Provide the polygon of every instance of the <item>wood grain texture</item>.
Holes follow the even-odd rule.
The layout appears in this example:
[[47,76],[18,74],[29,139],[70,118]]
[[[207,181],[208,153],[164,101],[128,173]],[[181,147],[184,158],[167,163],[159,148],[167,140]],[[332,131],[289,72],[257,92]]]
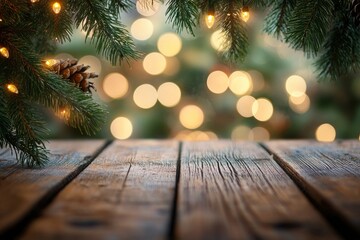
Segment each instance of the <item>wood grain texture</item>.
[[360,142],[356,140],[352,141],[341,141],[330,144],[306,141],[275,141],[265,143],[266,148],[271,152],[275,154],[279,163],[293,178],[298,184],[313,200],[323,212],[331,218],[335,224],[340,226],[345,234],[356,239],[360,239]]
[[0,239],[5,236],[8,236],[19,230],[21,222],[31,214],[38,210],[41,205],[65,185],[67,184],[71,177],[70,176],[83,164],[89,161],[89,157],[97,151],[106,141],[73,141],[69,142],[65,141],[54,141],[47,144],[47,148],[51,151],[49,161],[45,167],[36,169],[27,169],[15,164],[16,162],[14,156],[9,155],[10,151],[5,151],[4,155],[1,155],[2,159],[5,156],[0,166]]
[[181,172],[179,186],[179,192],[176,228],[176,236],[180,239],[338,239],[336,234],[276,162],[272,160],[267,152],[255,143],[220,141],[215,142],[193,143],[184,143],[181,160]]
[[178,155],[178,143],[174,141],[149,141],[121,141],[115,142],[93,161],[91,165],[60,193],[55,200],[38,219],[32,223],[22,237],[24,239],[130,239],[163,239],[167,237],[170,223],[175,184],[176,166]]
[[0,181],[5,179],[5,178],[9,176],[18,169],[20,168],[16,167],[17,163],[15,154],[13,154],[9,148],[4,148],[6,149],[0,149]]

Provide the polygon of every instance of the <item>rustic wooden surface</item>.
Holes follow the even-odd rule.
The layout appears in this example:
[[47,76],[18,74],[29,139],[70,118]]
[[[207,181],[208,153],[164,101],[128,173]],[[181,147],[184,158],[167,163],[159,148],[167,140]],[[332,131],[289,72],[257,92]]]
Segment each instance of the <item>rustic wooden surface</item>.
[[211,143],[188,143],[184,144],[181,166],[179,201],[178,206],[179,210],[177,227],[179,236],[184,239],[189,239],[193,236],[199,239],[219,239],[223,237],[230,239],[263,239],[267,238],[278,239],[287,236],[293,239],[329,239],[336,238],[336,234],[290,179],[265,150],[255,143],[237,143],[219,141]]
[[305,141],[297,141],[295,142],[283,141],[265,143],[269,151],[275,154],[279,163],[301,188],[335,224],[341,225],[345,234],[354,235],[360,235],[360,149],[359,142],[342,142],[327,144]]
[[222,141],[204,142],[190,142],[143,140],[106,142],[107,141],[54,141],[47,144],[52,153],[49,164],[41,169],[25,169],[16,165],[15,158],[8,149],[0,149],[0,239],[218,239],[360,239],[360,142],[355,140],[325,144],[312,141],[272,141],[263,143]]
[[[102,237],[108,239],[120,239],[129,238],[154,239],[160,236],[166,236],[169,225],[175,184],[176,164],[178,153],[178,142],[133,141],[135,142],[115,142],[94,160],[92,164],[64,189],[50,206],[46,209],[42,215],[31,224],[25,234],[24,239],[52,239],[56,237],[64,239],[75,239],[79,237],[90,239],[98,239]],[[51,230],[57,228],[56,232]]]
[[[2,172],[7,174],[1,176],[0,187],[0,235],[16,234],[20,225],[22,225],[35,215],[40,208],[63,188],[79,172],[91,161],[91,155],[96,155],[97,150],[104,145],[105,141],[76,141],[68,142],[54,141],[47,146],[52,152],[49,163],[42,169],[28,169],[22,168],[14,164],[14,157],[10,158],[9,163],[0,168]],[[3,161],[7,160],[2,157]]]

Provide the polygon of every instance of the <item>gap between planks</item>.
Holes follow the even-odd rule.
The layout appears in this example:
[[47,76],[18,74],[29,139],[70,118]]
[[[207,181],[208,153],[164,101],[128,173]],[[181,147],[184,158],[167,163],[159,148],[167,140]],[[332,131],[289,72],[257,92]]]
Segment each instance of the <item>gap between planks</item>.
[[93,155],[85,158],[86,161],[82,164],[81,164],[72,172],[50,189],[46,193],[43,197],[38,200],[27,213],[25,213],[23,217],[13,225],[6,229],[2,232],[0,232],[0,239],[15,239],[21,235],[32,221],[34,219],[45,209],[66,186],[70,183],[83,171],[93,162],[96,157],[100,155],[113,141],[107,140],[101,147],[95,151]]
[[290,166],[280,157],[276,154],[275,150],[268,146],[263,142],[258,142],[259,146],[263,148],[291,179],[314,207],[334,229],[338,234],[342,236],[346,239],[357,239],[358,233],[359,230],[355,228],[355,230],[351,224],[349,224],[348,219],[343,217],[329,200],[321,195],[317,190],[317,189],[312,186],[294,169]]
[[[41,211],[47,207],[58,194],[82,172],[95,160],[97,156],[107,148],[112,142],[108,141],[101,147],[96,151],[94,155],[90,157],[88,161],[80,165],[70,174],[55,186],[51,189],[48,192],[43,198],[39,200],[32,209],[26,216],[18,225],[24,229],[30,223],[32,219],[36,218]],[[178,152],[176,164],[175,187],[171,209],[169,225],[168,230],[168,239],[175,239],[175,230],[178,219],[177,212],[178,210],[179,186],[181,171],[181,164],[183,149],[183,142],[178,142]],[[321,208],[327,208],[316,203],[310,194],[301,185],[293,175],[290,170],[283,166],[280,159],[273,153],[267,147],[260,143],[260,147],[264,149],[270,156],[274,156],[273,160],[277,163],[292,180],[310,201],[320,212],[325,218],[328,221],[332,224],[335,229],[339,231],[340,226],[336,225],[335,222],[331,222],[332,220],[328,215],[329,213],[325,211]],[[14,237],[19,236],[22,232],[17,232],[12,235],[8,235]],[[125,184],[127,176],[131,168],[131,164],[130,164],[124,183]],[[341,231],[342,235],[344,233]]]
[[176,237],[176,229],[178,201],[179,188],[179,184],[181,172],[181,162],[183,146],[183,142],[179,140],[178,149],[178,156],[176,164],[176,170],[175,183],[174,196],[172,205],[172,209],[170,219],[170,223],[168,237],[170,239],[175,239]]
[[181,166],[181,175],[179,183],[176,222],[176,238],[185,239],[189,238],[210,239],[286,239],[290,237],[294,239],[335,239],[339,237],[320,214],[298,188],[288,175],[270,156],[265,150],[256,143],[244,142],[219,141],[210,143],[193,143],[185,142],[182,149]]
[[[41,238],[48,239],[54,237],[66,239],[71,238],[88,238],[92,239],[110,237],[119,238],[123,237],[128,238],[132,237],[137,238],[158,239],[157,237],[168,239],[171,231],[170,226],[173,209],[178,209],[173,204],[176,199],[175,195],[176,175],[179,157],[179,141],[137,141],[116,141],[91,163],[77,178],[72,181],[42,213],[39,217],[32,222],[21,237],[25,239]],[[85,231],[87,227],[95,228],[91,232]],[[86,205],[92,205],[91,209]]]

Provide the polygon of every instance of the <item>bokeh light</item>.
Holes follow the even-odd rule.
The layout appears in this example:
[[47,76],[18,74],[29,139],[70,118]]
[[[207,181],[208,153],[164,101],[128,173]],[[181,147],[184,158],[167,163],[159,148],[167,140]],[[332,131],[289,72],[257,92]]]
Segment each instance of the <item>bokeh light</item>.
[[163,73],[165,75],[169,76],[173,76],[179,72],[180,68],[180,62],[177,57],[170,57],[166,59],[166,67]]
[[317,141],[324,142],[332,142],[335,140],[336,136],[336,131],[334,127],[330,124],[329,123],[325,123],[321,125],[317,128],[315,134]]
[[162,35],[159,37],[157,44],[158,49],[163,55],[167,57],[171,57],[175,56],[180,52],[182,47],[182,43],[181,39],[177,34],[173,33],[166,33]]
[[259,121],[267,121],[272,117],[273,113],[273,106],[269,99],[263,98],[259,98],[253,103],[252,108],[252,113],[255,118]]
[[289,96],[289,101],[294,104],[296,105],[300,105],[301,104],[305,101],[306,101],[306,98],[309,97],[305,94],[298,96]]
[[175,137],[175,139],[179,140],[190,141],[203,141],[214,140],[218,139],[217,135],[214,133],[210,131],[199,131],[181,130]]
[[269,140],[270,138],[270,134],[268,130],[262,127],[256,127],[252,129],[251,130],[249,134],[249,140],[258,141],[262,141]]
[[296,75],[291,75],[286,81],[285,87],[288,94],[295,97],[299,97],[305,94],[307,87],[307,85],[304,79],[300,76]]
[[167,64],[166,59],[162,54],[155,52],[153,52],[149,54],[144,58],[143,63],[144,70],[151,75],[158,75],[164,72],[165,69]]
[[219,94],[224,93],[227,89],[229,85],[229,79],[227,75],[224,72],[220,71],[215,71],[211,73],[210,73],[207,79],[207,86],[210,91],[216,94]]
[[148,17],[152,16],[156,13],[157,13],[161,4],[160,3],[156,1],[152,1],[150,5],[148,0],[137,0],[136,3],[136,8],[138,13],[144,16]]
[[301,95],[303,96],[298,97],[290,96],[289,99],[289,105],[291,109],[295,112],[299,113],[300,114],[305,113],[309,110],[310,106],[310,101],[309,97],[305,94]]
[[89,65],[91,68],[87,71],[91,72],[95,72],[96,74],[100,74],[102,69],[101,61],[96,57],[91,55],[87,55],[79,59],[78,64],[79,66],[80,64]]
[[217,140],[218,138],[217,134],[211,131],[205,131],[205,132],[208,136],[209,140]]
[[152,22],[150,20],[143,18],[141,18],[137,20],[133,22],[133,23],[131,26],[130,31],[132,35],[135,39],[143,41],[149,39],[152,35],[154,31],[154,27]]
[[103,89],[106,94],[110,97],[114,99],[117,99],[122,97],[125,96],[128,91],[129,87],[129,85],[128,81],[122,74],[118,73],[110,73],[104,78],[103,85]]
[[181,98],[181,91],[179,87],[174,83],[170,82],[166,82],[161,85],[160,86],[158,89],[158,99],[160,103],[166,107],[173,107],[177,105],[180,102]]
[[58,59],[74,59],[74,58],[71,54],[64,52],[58,54],[53,58]]
[[254,97],[247,95],[243,96],[238,100],[236,107],[239,114],[244,117],[248,118],[253,116],[252,107],[254,103],[256,100]]
[[225,39],[225,35],[224,34],[221,30],[217,30],[211,35],[210,42],[212,47],[216,50],[220,52],[225,51],[229,48],[228,47],[225,43],[226,43]]
[[253,91],[260,91],[264,89],[265,87],[265,81],[262,73],[258,71],[254,70],[251,70],[247,72],[250,74],[252,80],[253,86]]
[[149,84],[144,84],[136,88],[133,95],[133,99],[136,105],[141,108],[146,109],[152,108],[155,105],[157,101],[158,96],[157,95],[157,91],[154,86],[153,86]]
[[237,95],[243,95],[251,92],[253,87],[252,85],[252,81],[251,76],[247,73],[243,71],[236,71],[232,73],[229,78],[230,82],[229,83],[229,87],[232,92]]
[[233,140],[247,140],[249,139],[249,135],[251,130],[249,127],[240,125],[236,127],[232,130],[231,137]]
[[187,137],[188,140],[193,141],[206,141],[210,140],[209,136],[204,132],[202,131],[194,131],[190,133],[189,133]]
[[110,129],[111,133],[115,138],[123,140],[123,139],[127,139],[131,136],[133,129],[132,123],[131,122],[128,118],[124,117],[118,117],[111,122]]
[[202,109],[195,105],[188,105],[184,107],[183,107],[180,112],[179,117],[180,122],[185,128],[190,129],[195,129],[199,127],[203,124],[204,118],[204,114],[202,110]]

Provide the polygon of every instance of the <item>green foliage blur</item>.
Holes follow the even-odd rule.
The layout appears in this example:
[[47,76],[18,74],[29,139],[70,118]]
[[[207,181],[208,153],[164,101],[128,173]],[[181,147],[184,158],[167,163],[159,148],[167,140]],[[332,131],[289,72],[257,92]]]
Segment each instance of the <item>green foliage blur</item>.
[[[143,70],[142,60],[134,61],[117,66],[112,66],[110,62],[100,58],[93,47],[83,43],[84,34],[79,31],[75,33],[71,42],[59,46],[57,52],[52,57],[64,58],[71,57],[80,59],[85,56],[91,55],[101,59],[101,68],[100,76],[95,82],[98,91],[92,95],[97,101],[105,103],[110,113],[104,125],[103,130],[97,134],[95,138],[113,138],[110,126],[113,120],[120,116],[128,118],[133,126],[131,138],[173,138],[184,139],[193,131],[212,132],[219,138],[262,140],[282,138],[315,138],[315,133],[320,124],[329,123],[336,129],[336,139],[351,138],[359,138],[360,130],[360,74],[349,74],[336,81],[318,81],[313,61],[306,58],[301,51],[294,51],[280,41],[264,33],[264,17],[259,13],[251,12],[251,18],[247,24],[250,42],[250,49],[245,61],[236,65],[230,65],[223,61],[218,52],[211,46],[210,39],[212,34],[215,30],[203,27],[195,32],[195,37],[184,33],[179,33],[182,40],[182,49],[178,55],[167,61],[178,66],[176,73],[151,76]],[[253,117],[247,118],[241,116],[236,109],[237,102],[240,97],[228,90],[222,94],[215,94],[209,91],[207,84],[207,75],[216,70],[221,70],[228,75],[237,70],[245,71],[251,74],[253,81],[263,83],[262,87],[251,92],[251,96],[258,98],[266,98],[270,100],[274,108],[272,116],[268,121],[262,122]],[[149,109],[141,109],[134,103],[133,94],[137,87],[147,83],[153,85],[157,89],[163,82],[174,82],[180,87],[182,94],[180,103],[171,108],[166,108],[157,102],[155,106]],[[298,75],[304,78],[307,84],[306,93],[310,100],[310,108],[301,114],[292,108],[289,103],[289,96],[285,88],[286,79],[293,75]],[[135,41],[137,47],[145,56],[149,53],[158,51],[156,42],[163,33],[174,32],[170,24],[165,23],[165,8],[163,5],[155,15],[147,18],[152,21],[155,31],[147,41]],[[109,73],[119,72],[128,79],[129,89],[126,95],[119,99],[110,99],[103,90],[103,80]],[[182,108],[189,104],[193,104],[198,106],[203,110],[205,117],[203,124],[198,129],[188,130],[179,122],[179,114]],[[88,136],[83,136],[75,129],[67,127],[60,118],[55,117],[49,112],[47,116],[54,119],[49,126],[52,130],[52,138],[88,138]],[[139,18],[145,18],[135,10],[121,17],[129,30],[132,23]],[[92,71],[100,70],[93,62]],[[264,130],[269,134],[258,133],[258,129]]]

